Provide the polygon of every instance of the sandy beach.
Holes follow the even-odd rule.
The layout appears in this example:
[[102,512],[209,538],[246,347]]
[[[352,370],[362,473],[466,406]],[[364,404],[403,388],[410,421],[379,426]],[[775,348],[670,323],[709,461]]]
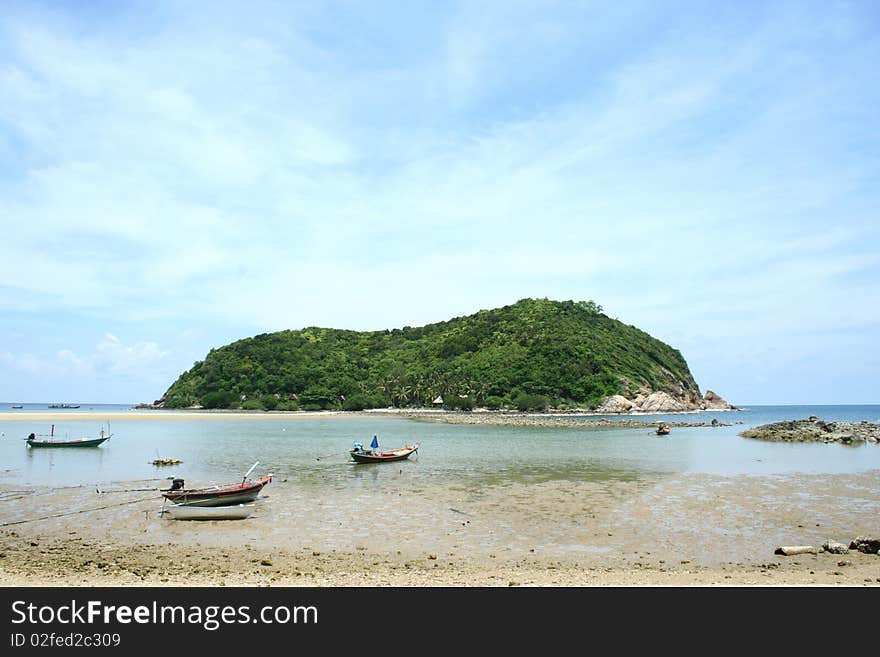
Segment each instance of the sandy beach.
[[164,481],[115,482],[110,492],[97,493],[94,487],[55,488],[0,485],[0,586],[342,586],[880,586],[880,555],[856,552],[807,554],[790,557],[773,555],[779,545],[820,545],[828,538],[848,543],[858,535],[877,535],[878,472],[849,475],[743,476],[673,475],[633,481],[509,483],[473,488],[448,485],[418,486],[402,474],[397,483],[377,489],[337,490],[315,499],[306,487],[279,479],[265,488],[256,513],[243,521],[186,522],[167,520],[157,515],[163,499],[155,489]]
[[289,411],[270,412],[174,410],[146,411],[133,409],[127,412],[77,411],[60,412],[44,411],[26,411],[14,413],[0,413],[0,422],[19,422],[23,421],[44,422],[99,421],[145,421],[168,420],[200,420],[221,419],[226,420],[245,419],[252,420],[256,416],[262,419],[272,419],[287,420],[299,418],[332,417],[343,417],[350,412],[336,411]]

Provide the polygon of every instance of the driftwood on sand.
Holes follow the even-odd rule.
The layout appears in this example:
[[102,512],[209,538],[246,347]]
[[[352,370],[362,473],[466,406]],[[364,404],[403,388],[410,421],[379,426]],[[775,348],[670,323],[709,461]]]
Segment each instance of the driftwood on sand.
[[801,554],[819,554],[820,549],[814,546],[780,546],[774,552],[774,554],[789,556]]

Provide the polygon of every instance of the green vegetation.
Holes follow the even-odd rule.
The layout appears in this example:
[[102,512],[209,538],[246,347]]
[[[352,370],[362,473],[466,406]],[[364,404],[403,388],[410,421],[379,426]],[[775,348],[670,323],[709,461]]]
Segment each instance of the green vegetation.
[[193,406],[273,410],[361,409],[387,407],[431,407],[439,395],[448,409],[470,410],[477,407],[537,410],[553,408],[595,407],[608,395],[633,393],[644,384],[655,390],[672,390],[677,383],[687,390],[699,391],[680,352],[636,328],[607,317],[595,302],[552,301],[545,299],[525,299],[508,306],[421,327],[365,332],[312,327],[258,335],[210,351],[206,358],[181,375],[163,396],[164,407],[177,408]]

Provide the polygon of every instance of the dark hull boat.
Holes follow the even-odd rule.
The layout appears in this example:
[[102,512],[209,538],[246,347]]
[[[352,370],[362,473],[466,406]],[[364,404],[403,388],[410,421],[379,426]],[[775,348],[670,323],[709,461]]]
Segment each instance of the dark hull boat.
[[667,435],[671,432],[671,428],[670,425],[663,425],[659,427],[658,427],[656,431],[657,436],[658,435]]
[[97,447],[110,438],[110,435],[92,439],[88,438],[81,438],[62,441],[58,441],[35,439],[28,439],[27,444],[33,448],[51,448],[84,447]]
[[264,486],[272,481],[273,475],[269,474],[255,481],[245,481],[240,484],[194,489],[183,489],[183,479],[175,479],[171,489],[162,490],[163,496],[168,500],[176,504],[207,507],[236,505],[254,501]]
[[32,432],[26,440],[28,446],[32,448],[50,448],[97,447],[112,437],[112,434],[106,434],[101,429],[99,437],[95,438],[82,437],[73,439],[57,440],[54,439],[54,425],[52,425],[52,431],[50,436],[37,436]]
[[367,463],[390,462],[403,460],[409,458],[412,454],[417,452],[421,443],[417,443],[413,446],[406,445],[402,448],[393,450],[379,451],[374,451],[373,449],[355,448],[350,451],[351,458],[358,463]]

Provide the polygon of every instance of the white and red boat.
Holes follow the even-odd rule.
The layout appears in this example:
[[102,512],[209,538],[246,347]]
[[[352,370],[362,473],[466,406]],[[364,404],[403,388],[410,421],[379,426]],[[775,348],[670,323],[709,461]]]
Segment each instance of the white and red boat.
[[246,480],[239,484],[192,489],[183,488],[184,479],[173,479],[172,487],[162,491],[164,498],[176,504],[181,505],[207,507],[214,507],[236,505],[254,501],[265,485],[272,481],[273,475],[269,474],[254,481]]

